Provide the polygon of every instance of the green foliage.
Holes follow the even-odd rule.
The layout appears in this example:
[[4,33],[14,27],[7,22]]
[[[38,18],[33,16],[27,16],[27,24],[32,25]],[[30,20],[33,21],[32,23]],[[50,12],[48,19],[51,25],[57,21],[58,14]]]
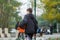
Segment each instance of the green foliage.
[[[17,8],[21,5],[21,3],[16,1],[17,0],[0,0],[0,17],[1,15],[0,23],[0,27],[13,27],[10,25],[13,25],[14,26],[17,21],[20,21],[21,17],[19,16],[18,15],[19,12],[17,12]],[[20,19],[19,20],[19,18],[20,18]]]
[[46,11],[46,12],[43,13],[45,14],[42,14],[43,19],[50,21],[48,22],[53,22],[55,20],[58,22],[60,22],[60,0],[39,0],[42,1],[42,4],[43,2],[45,6],[44,7]]

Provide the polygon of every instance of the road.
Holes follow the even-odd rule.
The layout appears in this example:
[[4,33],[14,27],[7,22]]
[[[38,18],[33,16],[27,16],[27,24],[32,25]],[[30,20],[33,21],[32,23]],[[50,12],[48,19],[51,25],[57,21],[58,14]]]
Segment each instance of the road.
[[[50,38],[60,38],[60,33],[56,34],[50,35],[44,35],[41,37],[37,36],[39,35],[37,34],[36,40],[48,40]],[[0,38],[0,40],[15,40],[17,38],[13,38],[9,37],[11,38]],[[34,40],[34,38],[32,39]],[[22,40],[22,39],[21,38],[21,40]]]

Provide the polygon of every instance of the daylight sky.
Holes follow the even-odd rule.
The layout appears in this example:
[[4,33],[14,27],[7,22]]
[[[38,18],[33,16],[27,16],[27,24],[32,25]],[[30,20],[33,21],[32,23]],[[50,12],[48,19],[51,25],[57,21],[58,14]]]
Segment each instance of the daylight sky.
[[[23,3],[21,7],[20,5],[20,10],[18,11],[20,11],[19,15],[23,17],[26,13],[26,9],[30,7],[31,7],[31,5],[30,0],[17,0],[18,2],[22,2]],[[41,15],[43,12],[43,10],[39,8],[37,8],[37,15]],[[37,4],[39,1],[40,0],[37,0]]]

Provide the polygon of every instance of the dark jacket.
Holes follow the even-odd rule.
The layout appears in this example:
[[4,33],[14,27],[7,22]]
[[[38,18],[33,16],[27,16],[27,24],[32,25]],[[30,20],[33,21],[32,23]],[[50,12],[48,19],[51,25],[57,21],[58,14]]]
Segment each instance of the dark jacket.
[[20,24],[21,28],[23,28],[25,24],[26,25],[28,26],[26,27],[25,28],[25,33],[36,33],[38,27],[38,23],[36,19],[34,18],[33,14],[29,14],[25,15],[25,16],[23,20]]

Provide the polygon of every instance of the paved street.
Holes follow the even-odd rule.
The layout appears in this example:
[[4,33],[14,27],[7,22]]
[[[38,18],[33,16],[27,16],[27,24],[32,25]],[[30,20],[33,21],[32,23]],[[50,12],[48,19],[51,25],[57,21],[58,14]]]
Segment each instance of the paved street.
[[[43,35],[42,37],[38,37],[38,33],[36,39],[37,40],[49,40],[49,38],[53,38],[51,39],[55,38],[53,39],[57,38],[60,38],[60,34],[56,34],[50,35]],[[0,40],[16,40],[16,38],[0,38]],[[20,38],[20,40],[24,40],[22,39]],[[34,40],[34,38],[32,39]]]

